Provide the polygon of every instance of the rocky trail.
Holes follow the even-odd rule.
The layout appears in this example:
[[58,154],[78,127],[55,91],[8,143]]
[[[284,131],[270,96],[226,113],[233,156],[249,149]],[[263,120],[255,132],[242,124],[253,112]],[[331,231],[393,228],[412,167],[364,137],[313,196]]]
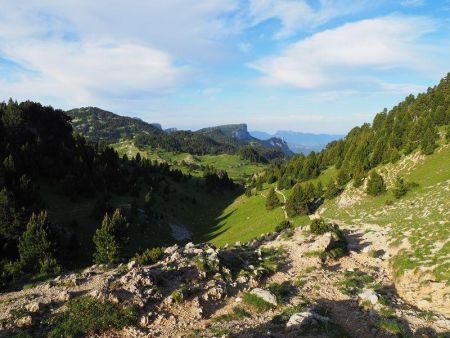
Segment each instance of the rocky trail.
[[[340,223],[341,229],[347,241],[348,253],[341,258],[331,259],[326,256],[337,240],[335,232],[327,232],[321,235],[313,235],[306,229],[298,228],[266,235],[245,245],[238,243],[219,250],[208,244],[167,247],[161,260],[154,264],[142,266],[133,261],[115,268],[95,265],[77,274],[64,275],[30,289],[0,295],[0,336],[7,336],[18,327],[31,328],[36,336],[41,336],[46,330],[38,325],[44,316],[64,310],[64,304],[70,299],[89,295],[100,301],[107,301],[124,305],[131,304],[139,309],[139,325],[92,335],[98,337],[259,337],[313,337],[433,337],[450,332],[450,321],[442,315],[421,310],[399,298],[389,272],[389,258],[391,254],[386,248],[387,230],[375,225],[367,224],[363,229]],[[265,301],[263,311],[253,302],[250,293]]]

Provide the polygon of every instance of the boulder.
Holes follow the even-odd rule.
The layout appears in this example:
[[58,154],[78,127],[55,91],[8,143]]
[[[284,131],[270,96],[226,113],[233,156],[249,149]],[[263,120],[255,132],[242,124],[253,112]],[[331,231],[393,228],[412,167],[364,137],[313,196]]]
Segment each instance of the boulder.
[[306,310],[306,311],[293,314],[289,319],[286,325],[287,329],[298,329],[307,324],[315,324],[318,322],[326,322],[330,320],[328,317],[322,316],[310,310]]
[[311,243],[307,249],[308,252],[325,252],[330,245],[331,245],[333,241],[333,237],[332,233],[329,232],[324,234],[319,237],[317,237],[313,243]]
[[255,295],[262,299],[268,303],[272,304],[272,305],[276,306],[278,305],[276,297],[273,293],[267,290],[259,288],[255,288],[251,290],[250,293]]
[[370,289],[366,289],[362,291],[364,292],[359,293],[358,296],[362,301],[368,301],[373,305],[377,304],[378,302],[378,296],[375,292],[375,291]]
[[30,314],[26,316],[22,317],[16,320],[15,325],[18,327],[23,327],[32,325],[33,320]]
[[62,291],[62,292],[58,294],[58,300],[64,302],[70,300],[72,298],[72,294],[70,292],[66,291]]
[[35,313],[39,312],[42,306],[39,302],[33,302],[26,305],[25,304],[25,308],[28,312]]

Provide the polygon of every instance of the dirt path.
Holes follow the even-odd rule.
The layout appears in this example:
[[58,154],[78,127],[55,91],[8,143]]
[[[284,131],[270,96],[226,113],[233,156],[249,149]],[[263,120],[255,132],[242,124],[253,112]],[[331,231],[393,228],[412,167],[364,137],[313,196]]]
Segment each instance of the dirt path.
[[[349,254],[333,263],[321,264],[319,258],[305,256],[305,248],[304,244],[307,240],[300,231],[296,231],[293,237],[271,245],[281,245],[289,252],[290,262],[290,267],[287,271],[276,273],[268,282],[292,282],[292,280],[301,276],[303,283],[300,299],[305,295],[316,304],[323,305],[330,310],[330,317],[355,337],[391,337],[380,330],[374,329],[376,323],[387,319],[377,315],[381,308],[390,308],[394,317],[406,328],[408,334],[414,333],[421,330],[425,333],[446,332],[450,331],[450,321],[443,316],[427,314],[406,303],[396,292],[395,283],[390,276],[389,263],[390,252],[385,251],[387,247],[388,229],[372,224],[365,224],[364,228],[357,228],[350,225],[340,224],[341,229],[343,229],[348,242]],[[369,275],[374,279],[374,283],[380,286],[383,293],[378,295],[387,306],[378,303],[371,309],[365,309],[359,305],[357,297],[351,297],[344,294],[338,285],[344,280],[346,271],[360,271]],[[363,321],[366,325],[360,325]],[[294,299],[293,303],[299,300]]]
[[287,201],[285,194],[281,191],[277,189],[279,188],[275,188],[275,192],[281,195],[283,199],[283,204],[281,208],[282,208],[284,214],[285,220],[289,220],[288,213],[287,215],[285,204],[286,206],[286,199]]

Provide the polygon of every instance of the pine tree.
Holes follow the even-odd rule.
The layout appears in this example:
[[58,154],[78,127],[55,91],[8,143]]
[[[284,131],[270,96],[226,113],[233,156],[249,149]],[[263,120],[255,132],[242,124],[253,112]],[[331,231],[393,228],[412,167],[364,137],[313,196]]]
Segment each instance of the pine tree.
[[338,196],[341,192],[342,191],[336,183],[337,182],[333,179],[331,179],[328,184],[324,195],[326,199],[331,199]]
[[393,189],[393,193],[395,198],[399,199],[400,198],[406,194],[408,190],[408,186],[402,177],[398,176],[397,175],[396,180]]
[[429,155],[433,153],[435,148],[437,147],[436,141],[438,140],[438,135],[434,127],[429,127],[426,131],[421,142],[421,149],[422,151],[425,155]]
[[252,195],[252,188],[251,186],[247,186],[245,190],[245,194],[247,197],[251,197]]
[[286,210],[289,216],[306,215],[309,211],[309,204],[304,190],[302,186],[298,182],[294,187],[293,193],[289,196],[286,202]]
[[269,191],[269,192],[266,199],[266,210],[272,210],[279,206],[281,204],[279,199],[276,193],[272,187]]
[[322,198],[323,196],[324,191],[322,182],[320,181],[319,180],[315,189],[315,198],[318,199]]
[[101,227],[97,229],[94,235],[93,240],[97,251],[94,254],[94,261],[97,263],[115,263],[121,259],[123,247],[127,241],[126,232],[128,225],[126,219],[121,213],[120,209],[116,209],[111,219],[108,214],[105,214]]
[[374,169],[370,174],[369,179],[366,190],[367,194],[374,196],[380,195],[386,191],[386,187],[383,179],[381,175],[379,175]]
[[52,244],[49,238],[48,232],[49,226],[48,217],[46,212],[42,212],[38,214],[33,213],[27,224],[26,229],[22,235],[19,242],[18,249],[19,249],[20,263],[25,271],[32,272],[57,272],[59,268],[52,253]]

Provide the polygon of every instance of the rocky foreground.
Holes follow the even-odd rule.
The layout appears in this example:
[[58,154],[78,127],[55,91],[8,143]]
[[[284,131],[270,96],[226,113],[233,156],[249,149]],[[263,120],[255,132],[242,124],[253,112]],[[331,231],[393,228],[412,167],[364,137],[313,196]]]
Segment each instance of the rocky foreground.
[[[447,337],[450,330],[450,320],[442,313],[433,312],[433,304],[423,311],[399,298],[389,272],[389,254],[383,241],[383,229],[357,230],[341,226],[346,242],[340,236],[341,231],[332,231],[313,236],[308,229],[289,229],[282,232],[269,234],[244,245],[239,243],[220,249],[208,244],[174,246],[167,248],[156,263],[147,265],[134,261],[114,267],[95,265],[81,272],[63,275],[29,289],[0,295],[0,336],[39,337],[43,336],[58,337],[74,334],[86,335],[92,337],[344,337]],[[87,326],[97,318],[96,325]]]

